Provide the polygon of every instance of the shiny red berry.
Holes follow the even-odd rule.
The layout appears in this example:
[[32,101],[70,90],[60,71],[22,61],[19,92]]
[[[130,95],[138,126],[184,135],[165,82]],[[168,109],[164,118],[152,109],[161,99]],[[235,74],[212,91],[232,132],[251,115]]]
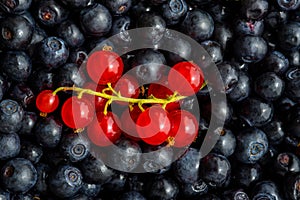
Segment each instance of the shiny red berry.
[[88,74],[92,80],[96,83],[101,85],[105,85],[108,83],[113,83],[117,81],[122,75],[124,66],[123,62],[120,56],[113,52],[109,51],[99,51],[95,52],[88,58],[86,67]]
[[191,113],[187,111],[183,110],[177,110],[169,113],[169,117],[171,121],[172,127],[171,125],[171,130],[169,135],[170,137],[174,137],[174,146],[177,147],[184,147],[188,146],[194,141],[197,136],[198,132],[198,126],[199,128],[198,122],[195,116]]
[[171,123],[167,112],[159,105],[155,105],[148,108],[143,112],[140,114],[138,118],[136,123],[137,125],[137,131],[141,139],[148,144],[153,145],[159,145],[166,141],[167,137],[168,138],[171,127]]
[[[99,96],[89,95],[91,94],[85,94],[84,97],[90,101],[94,106],[96,111],[103,111],[104,108],[106,104],[107,101],[108,100]],[[84,86],[84,88],[99,92],[101,92],[106,87],[103,85],[98,85],[92,82],[87,82]]]
[[59,103],[59,99],[57,95],[53,95],[53,91],[51,90],[45,90],[41,92],[40,92],[37,97],[36,100],[36,106],[40,111],[41,112],[46,113],[50,113],[52,112],[58,107]]
[[180,62],[173,66],[170,71],[168,75],[168,82],[170,87],[173,91],[177,91],[180,94],[185,96],[189,96],[194,94],[198,92],[200,89],[204,81],[204,76],[202,71],[199,66],[198,67],[195,63],[189,62]]
[[74,96],[66,100],[63,105],[61,111],[61,116],[63,121],[68,127],[76,129],[83,128],[90,124],[92,121],[94,117],[95,111],[93,108],[92,104],[87,99],[83,98],[79,99],[78,97]]
[[121,135],[121,130],[118,126],[118,124],[120,124],[118,117],[111,112],[108,112],[105,116],[103,112],[99,112],[98,114],[97,112],[97,118],[94,119],[92,123],[88,126],[87,131],[88,136],[89,138],[95,145],[103,147],[105,146],[109,146],[111,145],[119,139]]

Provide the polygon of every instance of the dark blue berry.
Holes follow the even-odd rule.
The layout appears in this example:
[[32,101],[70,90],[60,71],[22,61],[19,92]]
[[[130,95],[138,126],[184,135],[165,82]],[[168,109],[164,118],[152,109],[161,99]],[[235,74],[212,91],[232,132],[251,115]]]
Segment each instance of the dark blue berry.
[[28,82],[28,83],[32,88],[36,94],[37,94],[43,90],[49,89],[53,89],[53,84],[54,84],[53,80],[54,74],[45,69],[38,69],[34,71],[33,71],[31,76],[29,77]]
[[68,46],[73,48],[78,47],[79,47],[84,43],[85,39],[85,38],[83,34],[79,28],[74,22],[68,20],[59,24],[59,27],[55,30],[57,30],[57,35],[65,41]]
[[241,19],[239,20],[237,20],[235,27],[235,31],[237,35],[241,36],[242,35],[251,35],[258,36],[262,35],[262,34],[264,30],[264,24],[262,20],[256,21],[249,21]]
[[251,91],[251,87],[250,83],[251,83],[250,77],[246,72],[240,71],[239,74],[239,79],[236,85],[230,92],[227,97],[233,102],[239,102],[245,99],[249,96]]
[[274,72],[279,75],[282,75],[289,67],[289,61],[282,53],[277,51],[273,51],[268,55],[266,57],[264,61],[263,60],[264,66],[264,70],[271,71],[269,72]]
[[0,152],[0,160],[4,160],[15,157],[16,156],[19,154],[21,147],[20,143],[20,139],[18,135],[16,133],[12,133],[6,134],[1,133],[0,136],[0,145],[2,150]]
[[62,0],[62,2],[68,6],[71,6],[73,8],[83,8],[91,4],[92,2],[93,4],[93,0]]
[[100,184],[96,184],[88,183],[83,182],[82,186],[80,190],[81,193],[89,197],[96,197],[99,193],[101,190],[102,189]]
[[214,40],[220,44],[222,48],[222,50],[229,48],[233,40],[233,32],[229,26],[225,24],[216,24],[215,27],[213,36]]
[[298,200],[300,197],[300,173],[298,172],[296,173],[290,173],[285,176],[284,186],[284,190],[286,198],[290,199],[291,200]]
[[169,177],[159,176],[160,177],[156,177],[150,184],[149,182],[149,187],[147,191],[147,197],[151,200],[169,200],[176,199],[177,196],[179,192],[179,188],[177,184],[173,179]]
[[285,134],[284,127],[282,122],[278,120],[274,120],[262,127],[262,129],[266,134],[268,138],[269,143],[274,145],[279,144],[283,141]]
[[15,100],[21,104],[24,108],[29,108],[34,104],[35,96],[32,90],[26,84],[22,83],[18,84],[17,84],[13,86],[12,86],[8,92],[11,99]]
[[70,87],[74,86],[81,87],[83,86],[86,80],[85,74],[78,68],[77,64],[73,63],[67,63],[58,69],[55,73],[54,80],[56,87]]
[[86,50],[82,49],[78,48],[80,49],[71,50],[70,53],[69,58],[70,62],[77,64],[80,68],[82,64],[82,63],[86,61],[88,57]]
[[277,0],[277,2],[281,9],[282,8],[284,10],[297,10],[295,9],[299,8],[300,4],[300,1],[298,0]]
[[37,181],[33,189],[38,193],[42,194],[43,195],[49,195],[48,184],[48,177],[51,169],[48,165],[41,162],[40,162],[36,164],[37,176]]
[[5,191],[4,190],[0,188],[0,199],[3,200],[10,200],[10,196],[11,196],[9,192]]
[[276,159],[274,162],[274,166],[276,170],[276,173],[282,176],[284,176],[289,172],[300,172],[300,161],[298,157],[294,154],[289,152],[284,152],[279,154],[278,154]]
[[197,198],[201,198],[200,196],[208,192],[208,185],[202,180],[200,179],[192,183],[185,183],[181,184],[181,194],[183,197],[184,198],[193,199]]
[[1,170],[1,172],[0,176],[1,182],[4,187],[5,188],[13,192],[20,193],[25,193],[31,189],[35,184],[37,180],[37,172],[35,168],[31,162],[29,160],[21,158],[15,158],[5,163]]
[[74,196],[80,189],[82,185],[82,180],[83,178],[81,173],[80,170],[75,167],[68,165],[64,165],[57,167],[59,168],[52,172],[51,173],[49,177],[49,188],[55,196],[62,198],[65,198]]
[[263,181],[258,183],[257,183],[253,189],[252,198],[254,200],[259,200],[264,199],[269,200],[278,199],[282,199],[281,195],[278,190],[277,186],[274,182],[268,181]]
[[21,148],[20,152],[19,157],[24,158],[32,162],[33,164],[37,164],[40,160],[43,154],[43,151],[41,147],[37,145],[32,142],[23,140],[21,143]]
[[221,64],[217,65],[219,71],[222,78],[226,93],[228,93],[232,90],[234,89],[238,82],[239,76],[239,74],[235,67],[228,63],[224,63],[226,62],[222,63],[219,63]]
[[201,45],[207,52],[211,57],[212,61],[217,64],[223,61],[223,57],[221,48],[220,44],[217,43],[217,42],[209,40],[202,42]]
[[241,1],[241,6],[240,11],[243,16],[249,19],[258,20],[258,19],[262,19],[267,13],[269,8],[269,4],[267,0],[243,0],[245,1]]
[[250,200],[250,199],[246,193],[242,190],[228,190],[230,191],[225,191],[223,194],[224,200]]
[[179,23],[181,18],[184,17],[184,16],[188,10],[188,8],[187,4],[185,0],[169,0],[164,4],[162,6],[162,14],[164,18],[166,21],[167,25],[174,25]]
[[4,11],[8,13],[21,13],[28,9],[31,6],[32,0],[3,0],[1,1],[0,2],[0,8]]
[[295,50],[299,49],[300,45],[300,27],[299,22],[294,22],[290,21],[282,26],[279,30],[278,33],[278,43],[281,48],[285,50]]
[[129,45],[132,40],[132,39],[128,31],[131,25],[131,18],[127,16],[119,16],[115,18],[114,18],[111,30],[111,34],[112,34],[116,43],[123,44],[127,46]]
[[123,193],[120,197],[119,199],[122,200],[146,200],[146,199],[141,193],[134,191],[128,191],[130,192]]
[[120,15],[125,13],[130,9],[132,2],[132,0],[105,0],[104,3],[107,8],[113,13],[111,14],[115,14]]
[[253,164],[238,164],[237,166],[233,171],[233,178],[232,182],[236,184],[238,186],[248,187],[251,185],[252,185],[258,181],[262,178],[262,170],[261,166],[257,163]]
[[219,134],[219,138],[213,149],[214,152],[219,153],[227,157],[233,154],[235,150],[236,144],[236,139],[234,135],[231,130],[225,128],[221,128],[216,129],[215,132],[218,136]]
[[22,107],[16,101],[9,99],[5,99],[0,102],[0,128],[1,132],[7,133],[11,133],[16,132],[21,128],[21,123],[23,119],[24,113],[24,111]]

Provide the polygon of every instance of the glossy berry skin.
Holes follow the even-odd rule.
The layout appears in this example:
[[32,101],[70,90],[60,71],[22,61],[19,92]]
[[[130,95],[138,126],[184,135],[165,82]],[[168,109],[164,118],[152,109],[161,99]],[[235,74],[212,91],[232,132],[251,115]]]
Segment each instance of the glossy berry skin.
[[283,124],[280,120],[274,119],[276,120],[273,120],[269,123],[262,127],[262,129],[266,134],[268,138],[269,143],[272,144],[276,145],[281,143],[283,140],[286,134],[286,132],[283,126]]
[[53,91],[51,90],[43,90],[41,93],[40,92],[36,98],[36,106],[39,110],[41,112],[46,113],[50,113],[54,111],[55,111],[59,104],[59,99],[57,95],[53,95]]
[[231,171],[231,167],[230,163],[225,156],[224,156],[217,154],[211,153],[201,159],[200,166],[200,177],[210,185],[213,187],[221,187],[227,185],[230,177]]
[[19,131],[18,132],[19,135],[33,135],[33,129],[37,121],[38,116],[37,115],[35,112],[31,112],[25,111],[24,114],[24,116],[21,123],[21,127]]
[[112,24],[112,17],[110,13],[107,8],[102,5],[98,3],[96,3],[92,5],[85,8],[81,10],[80,15],[80,23],[82,28],[87,35],[95,36],[99,37],[103,36],[108,33],[111,28]]
[[223,194],[226,200],[232,200],[230,199],[237,200],[250,200],[247,194],[241,189],[239,190],[233,190],[225,191]]
[[160,106],[151,106],[141,113],[138,118],[136,122],[137,127],[137,131],[141,139],[148,144],[153,145],[159,145],[166,141],[169,135],[169,133],[171,129],[171,122],[167,112]]
[[0,135],[0,144],[3,149],[0,153],[0,160],[6,160],[10,158],[12,158],[18,155],[20,151],[21,147],[20,144],[20,140],[19,136],[15,133],[3,134],[2,132]]
[[79,134],[73,133],[71,134],[66,134],[63,136],[59,146],[60,150],[61,153],[72,162],[77,162],[82,160],[88,156],[90,149],[90,145],[87,139],[78,135]]
[[83,8],[91,4],[93,2],[90,0],[62,0],[62,2],[68,6],[72,7],[73,8]]
[[138,17],[137,22],[137,28],[147,27],[152,30],[145,32],[144,31],[141,35],[142,38],[144,43],[155,45],[153,44],[157,44],[160,42],[164,35],[166,30],[166,23],[164,19],[159,15],[155,13],[151,12],[143,12],[141,16]]
[[32,69],[31,60],[30,58],[25,52],[21,51],[6,51],[2,56],[2,58],[0,62],[0,66],[3,73],[7,75],[10,80],[17,82],[21,82],[26,81],[29,76],[31,73]]
[[9,200],[11,195],[9,192],[5,191],[2,189],[0,189],[0,198],[4,200]]
[[248,36],[243,36],[239,38],[235,41],[234,46],[235,52],[234,52],[237,59],[247,63],[254,63],[259,61],[263,59],[267,53],[268,47],[266,42],[262,37],[254,36],[246,35]]
[[215,133],[220,135],[219,138],[212,151],[223,155],[226,157],[227,157],[233,154],[235,150],[236,144],[236,140],[235,136],[230,129],[222,128],[221,127],[217,129],[216,128]]
[[126,13],[130,8],[132,3],[132,0],[106,0],[104,3],[106,7],[110,10],[112,14],[119,15]]
[[[180,94],[185,96],[189,96],[194,94],[198,92],[200,89],[204,81],[204,76],[202,71],[199,66],[193,63],[189,62],[180,62],[172,67],[168,75],[168,82],[170,87],[173,91],[177,91]],[[182,83],[179,86],[178,83]]]
[[[132,21],[130,17],[126,16],[118,16],[114,18],[111,30],[111,35],[113,35],[116,41],[116,42],[120,42],[120,43],[128,46],[132,39],[129,33],[128,34],[128,29],[131,27],[132,23]],[[118,34],[118,36],[114,36],[117,34]]]
[[[100,112],[104,110],[105,105],[107,101],[108,100],[99,96],[97,96],[86,94],[88,95],[84,95],[84,98],[88,99],[92,104],[97,112]],[[107,87],[103,85],[98,85],[93,82],[86,82],[83,87],[84,88],[93,90],[99,92],[103,92],[101,91]],[[109,93],[108,91],[107,93]]]
[[228,95],[228,98],[233,102],[239,102],[245,99],[250,95],[251,89],[251,83],[250,76],[246,73],[242,71],[240,71],[238,77],[239,77],[238,81],[235,86],[230,92]]
[[222,63],[218,65],[217,66],[219,71],[225,88],[224,88],[226,93],[228,93],[234,89],[238,82],[239,78],[239,74],[237,70],[234,66],[229,63]]
[[93,156],[90,155],[87,157],[81,162],[79,164],[81,170],[84,178],[85,180],[86,181],[90,183],[103,184],[109,182],[115,174],[113,170],[107,167],[103,162],[103,161],[98,158],[93,157]]
[[134,191],[131,191],[123,193],[120,197],[120,200],[146,200],[146,199],[141,193]]
[[21,127],[21,123],[24,115],[24,111],[22,107],[22,106],[19,105],[19,103],[13,100],[7,99],[0,101],[0,126],[1,132],[6,133],[10,133],[17,132]]
[[176,199],[177,196],[179,192],[179,187],[175,181],[171,178],[166,176],[167,177],[161,176],[157,176],[149,185],[148,194],[147,194],[149,199],[166,200]]
[[102,112],[98,112],[96,117],[93,121],[88,127],[87,129],[87,133],[89,138],[95,145],[103,147],[105,146],[109,146],[116,142],[120,137],[121,135],[121,129],[119,128],[120,122],[119,118],[111,112],[108,112],[106,115]]
[[214,22],[211,16],[206,12],[205,11],[196,9],[192,11],[188,11],[186,16],[184,20],[182,21],[181,26],[181,30],[188,35],[194,39],[198,41],[203,41],[208,39],[212,36],[214,29]]
[[[139,94],[139,86],[138,82],[135,77],[132,76],[128,74],[124,75],[117,81],[117,82],[114,87],[115,90],[120,93],[123,97],[132,98],[138,98]],[[126,101],[125,105],[129,104]],[[118,102],[117,100],[116,102]],[[123,105],[123,102],[122,103]]]
[[183,183],[192,183],[196,182],[199,178],[199,169],[201,156],[199,150],[198,150],[194,148],[188,148],[187,152],[180,158],[174,162],[172,167],[173,171],[174,174],[177,180]]
[[213,36],[214,40],[220,44],[222,48],[222,50],[226,49],[231,45],[233,38],[233,30],[228,25],[224,24],[216,24],[214,30]]
[[240,117],[244,119],[250,126],[255,126],[259,127],[264,125],[271,121],[274,112],[272,104],[265,102],[255,98],[248,98],[248,99],[242,102],[239,106],[239,113]]
[[1,170],[1,173],[0,178],[1,182],[4,187],[5,188],[13,192],[18,193],[25,193],[33,187],[37,180],[37,172],[35,168],[31,162],[29,160],[21,158],[15,158],[5,163]]
[[82,185],[82,180],[83,178],[81,173],[80,170],[75,167],[68,165],[64,165],[60,166],[50,174],[49,179],[49,188],[52,193],[59,197],[61,197],[65,198],[74,196],[80,189]]
[[239,164],[233,171],[233,180],[235,184],[239,186],[248,187],[251,185],[252,185],[261,179],[262,177],[263,172],[261,166],[257,163],[255,164]]
[[281,195],[276,184],[274,182],[268,181],[263,181],[258,183],[254,186],[252,195],[251,195],[253,200],[268,199],[282,199]]
[[21,144],[21,148],[20,152],[19,157],[24,158],[30,161],[34,164],[37,164],[40,160],[43,154],[43,150],[42,147],[32,142],[25,140],[25,141],[23,140]]
[[55,37],[47,37],[39,43],[37,48],[36,49],[37,57],[40,63],[44,65],[46,68],[51,69],[56,68],[63,64],[67,61],[69,55],[69,51],[65,43],[62,39]]
[[102,189],[100,184],[96,184],[88,183],[83,182],[82,186],[80,190],[80,194],[81,193],[89,197],[96,197],[98,195],[101,190]]
[[53,86],[54,85],[53,80],[54,74],[46,69],[37,69],[39,70],[34,70],[29,78],[31,80],[29,83],[29,84],[32,88],[35,93],[37,94],[43,90],[52,89],[54,89]]
[[160,80],[165,72],[164,64],[165,65],[166,64],[166,60],[163,54],[159,51],[150,49],[145,49],[147,50],[140,50],[135,57],[132,63],[133,68],[131,72],[130,70],[130,74],[137,78],[140,83],[143,84],[147,84],[155,82]]
[[32,2],[32,0],[21,0],[19,1],[2,1],[0,2],[0,6],[3,11],[9,13],[21,13],[27,10],[30,6]]
[[258,36],[262,35],[262,34],[264,30],[264,22],[262,20],[254,21],[248,20],[250,21],[240,19],[238,20],[237,21],[235,27],[235,31],[237,35],[241,36],[242,35],[251,35]]
[[205,41],[204,40],[201,44],[201,45],[207,52],[211,57],[212,61],[217,64],[223,61],[223,57],[221,48],[220,44],[215,41],[209,40]]
[[180,185],[181,187],[181,196],[183,196],[185,198],[193,199],[199,197],[208,192],[208,185],[202,180],[200,179],[192,183],[185,183]]
[[83,128],[90,124],[92,122],[95,113],[92,105],[87,99],[83,98],[79,99],[78,97],[74,96],[66,100],[63,105],[61,109],[61,116],[64,123],[69,127],[74,129]]
[[187,4],[185,0],[168,0],[167,2],[163,4],[161,9],[162,9],[163,16],[166,21],[167,25],[174,25],[179,23],[180,21],[180,19],[182,19],[188,10],[188,8]]
[[88,58],[87,65],[87,71],[91,79],[96,83],[101,85],[105,85],[108,83],[113,83],[115,82],[122,76],[124,65],[122,60],[116,53],[107,51],[96,51]]
[[273,101],[279,98],[282,94],[283,93],[285,84],[283,80],[274,73],[270,72],[269,73],[265,73],[261,75],[255,80],[254,85],[254,89],[257,94],[263,98],[268,101]]
[[278,75],[282,75],[289,67],[289,61],[282,53],[277,51],[274,51],[267,55],[263,62],[266,70],[272,72],[272,71],[276,73]]
[[70,62],[77,64],[80,67],[82,63],[86,61],[88,57],[86,50],[79,48],[75,49],[74,49],[70,51],[70,52],[69,58]]
[[33,34],[33,27],[28,20],[20,16],[10,16],[0,20],[0,29],[2,33],[0,37],[0,47],[6,49],[21,50],[26,49],[30,42]]
[[44,1],[40,1],[37,11],[37,17],[39,21],[43,24],[47,26],[53,26],[58,24],[67,19],[69,12],[61,5],[55,1],[53,0],[48,1],[42,0]]
[[290,11],[291,10],[297,10],[295,9],[299,8],[300,4],[300,1],[298,0],[287,1],[285,0],[277,0],[277,2],[281,9],[282,8],[284,10]]
[[281,48],[285,50],[294,50],[299,49],[300,45],[300,39],[299,41],[300,35],[300,31],[299,22],[292,22],[292,21],[283,25],[278,32],[278,43]]
[[84,43],[85,39],[84,35],[83,34],[77,25],[73,22],[69,20],[62,22],[57,29],[57,33],[59,37],[63,39],[69,47],[73,47],[74,48],[79,47]]
[[240,11],[242,15],[249,19],[256,20],[262,19],[267,13],[269,8],[269,4],[268,1],[264,0],[244,0],[246,1],[242,1],[242,3]]
[[56,87],[70,87],[74,86],[74,85],[78,87],[82,87],[86,81],[86,79],[85,74],[81,71],[80,70],[76,64],[72,63],[66,63],[57,70],[56,72],[53,80],[54,80]]
[[139,141],[140,139],[140,138],[137,132],[136,125],[136,121],[138,117],[142,111],[140,109],[137,105],[132,106],[132,110],[128,109],[129,110],[125,109],[124,111],[121,115],[120,119],[121,121],[121,128],[125,136],[135,141]]
[[174,146],[177,147],[186,147],[190,145],[194,141],[197,136],[198,132],[198,122],[195,116],[191,113],[187,111],[183,110],[176,110],[169,113],[169,117],[171,121],[171,129],[169,135],[169,136],[174,137]]
[[294,154],[289,152],[285,152],[278,154],[275,161],[274,162],[274,166],[276,170],[276,173],[282,176],[284,176],[288,173],[295,173],[300,172],[300,161],[298,157]]
[[141,159],[141,155],[142,151],[138,143],[135,142],[131,140],[125,139],[120,139],[115,145],[117,146],[117,150],[110,154],[109,155],[110,159],[110,163],[114,169],[116,169],[123,172],[130,172],[134,170],[140,163]]
[[53,148],[57,146],[60,141],[62,132],[62,125],[57,119],[52,116],[49,116],[49,117],[42,119],[39,120],[36,124],[34,130],[34,134],[38,143],[42,146],[48,148]]
[[250,164],[256,163],[256,162],[266,154],[269,146],[267,137],[264,132],[259,129],[255,128],[250,128],[243,131],[242,131],[237,135],[236,140],[237,142],[235,154],[236,159],[243,163]]
[[284,185],[284,189],[285,195],[288,199],[295,200],[299,199],[300,195],[299,187],[300,181],[300,173],[298,172],[296,173],[290,173],[285,176]]
[[35,96],[33,92],[30,87],[23,83],[18,83],[20,84],[13,85],[8,92],[11,99],[15,100],[21,104],[25,109],[28,108],[32,107],[32,105],[34,105]]

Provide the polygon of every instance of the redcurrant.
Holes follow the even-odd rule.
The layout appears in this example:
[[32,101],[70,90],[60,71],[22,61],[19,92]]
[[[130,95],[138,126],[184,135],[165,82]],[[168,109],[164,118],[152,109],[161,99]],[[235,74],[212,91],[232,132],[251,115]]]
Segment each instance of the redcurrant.
[[64,102],[64,103],[61,110],[61,115],[62,119],[67,126],[71,128],[77,129],[86,127],[87,125],[91,123],[94,117],[95,112],[91,103],[85,98],[81,98],[80,100],[77,96],[72,96]]
[[98,51],[96,52],[95,52],[88,58],[86,67],[87,69],[88,74],[92,80],[96,83],[101,85],[105,85],[108,83],[113,83],[117,81],[122,75],[124,66],[123,62],[120,56],[113,52],[109,51]]
[[49,90],[45,90],[41,92],[40,92],[37,97],[36,100],[36,106],[40,111],[41,112],[46,113],[50,113],[52,112],[58,107],[59,103],[59,99],[57,95],[53,95],[53,91]]
[[180,94],[185,96],[189,96],[194,94],[198,92],[200,89],[204,81],[204,76],[202,71],[199,66],[198,67],[195,63],[189,62],[180,62],[173,66],[169,72],[168,77],[168,82],[170,87],[173,91],[177,91]]
[[102,146],[102,147],[111,145],[119,139],[121,135],[121,130],[118,126],[118,124],[120,124],[119,118],[111,112],[109,112],[105,115],[102,111],[97,113],[97,118],[94,119],[92,123],[88,126],[87,131],[88,136],[93,143],[98,146]]
[[197,136],[198,132],[198,126],[199,128],[198,122],[195,116],[189,112],[184,110],[176,110],[171,112],[170,111],[169,116],[171,121],[172,127],[171,125],[171,130],[169,135],[170,137],[174,137],[174,146],[177,147],[184,147],[188,146],[194,141]]
[[[96,112],[97,111],[103,111],[104,108],[106,104],[107,101],[108,100],[99,96],[89,95],[91,94],[87,94],[83,96],[88,99],[92,104],[94,104]],[[101,92],[104,88],[105,90],[105,86],[101,85],[98,85],[92,82],[87,82],[84,86],[84,88],[93,90],[94,91]]]
[[137,131],[141,139],[148,144],[153,145],[159,145],[166,141],[167,137],[168,139],[169,132],[171,128],[171,123],[167,112],[159,105],[155,105],[148,108],[143,112],[139,115],[139,116],[136,123],[137,127]]

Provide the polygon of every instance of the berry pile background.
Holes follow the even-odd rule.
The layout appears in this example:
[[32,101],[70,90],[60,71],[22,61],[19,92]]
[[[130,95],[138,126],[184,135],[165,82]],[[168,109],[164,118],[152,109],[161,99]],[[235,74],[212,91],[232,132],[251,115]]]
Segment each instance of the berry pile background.
[[[165,200],[248,200],[300,200],[300,51],[300,1],[270,0],[102,0],[0,0],[0,200],[54,200],[58,199],[77,200],[142,200],[146,199]],[[188,60],[182,59],[195,53],[188,42],[171,34],[168,29],[179,31],[194,39],[206,50],[217,67],[222,78],[227,100],[216,109],[211,109],[211,83],[195,93],[197,98],[184,98],[180,110],[193,112],[196,106],[200,108],[198,136],[182,157],[172,162],[175,153],[170,149],[150,145],[124,134],[113,141],[122,151],[110,155],[112,162],[119,163],[121,171],[112,169],[90,152],[92,144],[81,137],[64,123],[60,111],[64,109],[62,105],[73,93],[69,91],[60,93],[56,96],[47,96],[59,107],[55,110],[35,101],[37,96],[47,90],[51,92],[60,87],[96,88],[88,77],[97,73],[83,71],[90,54],[95,48],[109,52],[120,51],[119,47],[130,48],[132,39],[127,30],[151,26],[152,31],[142,33],[143,42],[152,45],[153,49],[141,49],[121,55],[124,72],[136,67],[134,77],[140,82],[166,81],[161,66],[166,65],[171,67]],[[211,116],[225,118],[225,124],[214,131],[219,138],[211,153],[200,159],[199,151],[210,122]],[[154,93],[164,96],[169,91],[154,84],[134,93],[135,97],[146,98]],[[167,43],[174,46],[177,53],[158,50]],[[156,156],[140,159],[135,154],[154,151]],[[125,173],[138,165],[149,173]],[[95,102],[102,109],[106,103],[103,99],[96,97]],[[40,109],[50,111],[47,116],[40,116]],[[133,107],[134,115],[141,114],[139,108]],[[123,124],[127,118],[138,118],[124,115],[121,119]],[[165,109],[178,108],[176,102]],[[118,33],[114,40],[105,40]]]

